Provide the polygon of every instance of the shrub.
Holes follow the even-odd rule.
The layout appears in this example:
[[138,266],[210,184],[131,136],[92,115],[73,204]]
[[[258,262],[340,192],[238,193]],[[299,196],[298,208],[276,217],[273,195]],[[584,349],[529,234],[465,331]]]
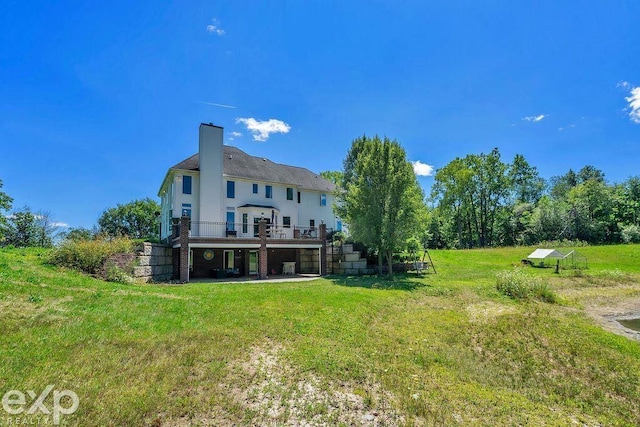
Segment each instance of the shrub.
[[105,268],[104,275],[105,280],[111,282],[115,282],[125,284],[131,284],[135,282],[134,277],[121,268],[116,265],[112,264],[108,264]]
[[523,270],[519,268],[512,270],[506,270],[497,274],[497,289],[505,295],[515,299],[538,299],[542,301],[553,303],[556,301],[556,297],[546,284],[539,278],[528,274]]
[[621,233],[622,239],[624,243],[640,243],[640,228],[636,225],[631,224],[626,226],[622,228]]
[[133,243],[129,238],[123,237],[118,238],[87,240],[66,240],[52,252],[49,261],[53,264],[70,268],[94,275],[99,274],[104,267],[106,260],[111,256],[118,253],[128,253],[132,251],[133,247]]

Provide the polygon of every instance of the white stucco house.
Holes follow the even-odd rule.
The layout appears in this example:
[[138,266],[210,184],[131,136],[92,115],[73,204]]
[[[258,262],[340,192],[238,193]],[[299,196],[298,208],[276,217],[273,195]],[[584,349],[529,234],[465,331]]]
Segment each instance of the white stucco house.
[[[261,278],[269,274],[296,273],[323,273],[323,250],[327,229],[340,231],[343,225],[333,212],[335,185],[305,168],[275,163],[265,158],[251,156],[237,148],[223,144],[223,128],[209,124],[201,124],[199,128],[199,152],[169,168],[157,194],[161,199],[161,240],[174,248],[174,275],[185,281],[193,277],[223,277],[229,275],[256,275]],[[263,236],[259,235],[262,221]]]

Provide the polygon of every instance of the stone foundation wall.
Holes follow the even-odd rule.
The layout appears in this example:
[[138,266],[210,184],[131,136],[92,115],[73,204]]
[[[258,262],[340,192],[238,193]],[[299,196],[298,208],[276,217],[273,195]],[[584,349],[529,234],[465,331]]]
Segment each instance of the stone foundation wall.
[[136,280],[144,282],[161,282],[171,280],[173,275],[173,265],[172,248],[166,245],[145,242],[137,245],[135,249],[136,259],[136,265],[134,268],[134,276]]

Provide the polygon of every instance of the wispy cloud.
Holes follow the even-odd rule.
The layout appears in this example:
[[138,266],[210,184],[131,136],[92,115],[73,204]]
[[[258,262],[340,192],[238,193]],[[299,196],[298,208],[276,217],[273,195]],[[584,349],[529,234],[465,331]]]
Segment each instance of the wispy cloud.
[[549,115],[541,114],[540,115],[534,116],[527,116],[522,118],[522,120],[532,122],[539,122],[548,116]]
[[201,101],[195,101],[198,103],[206,105],[215,106],[225,108],[234,109],[237,107],[230,105],[222,104],[209,102]]
[[627,82],[622,82],[624,83],[623,87],[631,92],[628,97],[625,97],[625,99],[629,104],[626,110],[629,111],[629,117],[631,121],[637,124],[640,124],[640,86],[634,87]]
[[225,34],[225,30],[221,29],[218,22],[216,18],[212,18],[213,24],[211,24],[206,27],[206,31],[211,34],[215,34],[219,36],[221,36]]
[[423,163],[420,161],[414,161],[416,162],[412,162],[414,173],[418,176],[432,176],[434,172],[434,167],[430,165]]
[[568,125],[563,127],[559,127],[558,129],[559,131],[563,131],[569,129],[574,128],[577,126],[574,124],[570,124]]
[[244,135],[240,132],[233,131],[230,133],[230,137],[228,139],[229,141],[233,141],[236,137],[240,137]]
[[265,141],[274,133],[281,133],[285,134],[289,132],[291,128],[288,124],[280,120],[275,119],[271,119],[264,121],[260,121],[253,118],[237,118],[235,123],[241,123],[245,125],[248,131],[252,133],[254,141]]

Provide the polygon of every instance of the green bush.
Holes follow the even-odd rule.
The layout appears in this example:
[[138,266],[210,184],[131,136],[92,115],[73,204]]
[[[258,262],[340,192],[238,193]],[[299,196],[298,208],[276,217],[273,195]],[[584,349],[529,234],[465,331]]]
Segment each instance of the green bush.
[[136,282],[133,276],[123,269],[113,264],[108,264],[105,269],[104,275],[106,280],[110,282],[114,282],[124,284],[131,284]]
[[528,274],[520,268],[512,270],[506,270],[497,274],[497,289],[505,295],[515,299],[538,299],[542,301],[554,303],[556,298],[552,291],[548,287],[548,285],[539,278]]
[[133,247],[133,243],[129,238],[123,237],[118,238],[87,240],[66,240],[50,254],[49,262],[53,264],[70,268],[94,275],[99,274],[104,267],[105,261],[111,256],[118,253],[128,253],[132,251]]
[[622,228],[621,235],[624,243],[640,243],[640,227],[633,225],[628,225]]

